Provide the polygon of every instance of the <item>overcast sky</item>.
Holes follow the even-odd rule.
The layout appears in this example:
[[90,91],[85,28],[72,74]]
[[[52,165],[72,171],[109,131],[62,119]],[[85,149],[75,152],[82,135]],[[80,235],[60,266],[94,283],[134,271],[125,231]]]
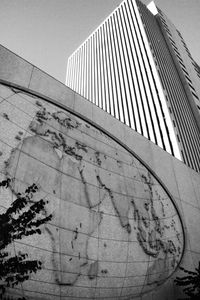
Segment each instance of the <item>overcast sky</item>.
[[[65,82],[66,65],[68,56],[78,47],[99,24],[120,4],[121,0],[0,0],[0,43],[51,75],[62,82]],[[200,64],[200,0],[155,0],[156,3],[181,32],[195,60]],[[150,1],[142,0],[147,5]]]

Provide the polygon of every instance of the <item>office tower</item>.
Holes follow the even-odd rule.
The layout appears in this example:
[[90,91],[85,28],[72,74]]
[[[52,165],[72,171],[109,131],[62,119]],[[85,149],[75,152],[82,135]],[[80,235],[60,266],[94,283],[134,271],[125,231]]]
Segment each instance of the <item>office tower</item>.
[[194,62],[180,33],[175,27],[153,3],[148,8],[139,1],[133,0],[124,0],[69,58],[67,70],[66,83],[69,87],[141,134],[197,171],[200,171],[200,118],[198,113],[200,90],[198,83],[200,75],[198,65]]
[[[200,104],[199,100],[200,94],[200,76],[198,66],[193,59],[185,42],[181,34],[169,20],[163,12],[152,3],[149,6],[150,11],[139,1],[137,1],[141,14],[142,21],[144,24],[147,36],[162,85],[174,127],[179,143],[183,160],[188,165],[198,171],[199,171],[199,150],[200,118],[199,114]],[[153,19],[151,11],[156,14]]]

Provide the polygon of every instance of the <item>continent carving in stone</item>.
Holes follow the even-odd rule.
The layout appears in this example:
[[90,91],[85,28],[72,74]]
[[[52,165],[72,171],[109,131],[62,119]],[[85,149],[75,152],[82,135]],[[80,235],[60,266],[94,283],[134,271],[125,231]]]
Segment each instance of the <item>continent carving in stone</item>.
[[63,295],[70,297],[77,297],[81,295],[80,291],[86,288],[91,299],[98,299],[102,292],[109,299],[110,292],[117,299],[125,296],[129,299],[146,292],[165,281],[173,272],[180,261],[183,250],[183,231],[179,216],[172,201],[162,186],[146,167],[141,164],[137,159],[97,129],[69,113],[50,105],[46,105],[44,101],[35,101],[33,97],[32,103],[38,107],[37,111],[27,130],[27,135],[19,140],[17,146],[10,151],[10,156],[5,165],[4,175],[13,179],[13,194],[23,191],[28,184],[36,183],[40,188],[35,198],[45,197],[49,199],[49,212],[53,214],[52,223],[46,225],[44,229],[45,242],[51,246],[51,266],[54,276],[54,283],[61,287]]

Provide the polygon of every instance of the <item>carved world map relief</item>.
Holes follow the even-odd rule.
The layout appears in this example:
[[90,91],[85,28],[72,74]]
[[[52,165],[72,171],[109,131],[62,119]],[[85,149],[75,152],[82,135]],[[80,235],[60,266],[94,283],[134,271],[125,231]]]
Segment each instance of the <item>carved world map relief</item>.
[[42,235],[24,239],[16,244],[15,249],[26,251],[43,262],[43,269],[22,285],[25,293],[39,299],[132,299],[155,288],[169,278],[179,264],[183,251],[183,232],[180,219],[172,200],[162,186],[151,172],[139,160],[102,132],[81,119],[55,106],[35,97],[29,96],[16,90],[10,90],[10,96],[0,103],[1,123],[9,138],[2,132],[0,148],[1,152],[1,176],[12,178],[13,186],[10,195],[14,198],[16,193],[23,192],[27,185],[35,183],[40,187],[34,201],[42,197],[49,200],[48,212],[53,214],[53,220],[44,227]]

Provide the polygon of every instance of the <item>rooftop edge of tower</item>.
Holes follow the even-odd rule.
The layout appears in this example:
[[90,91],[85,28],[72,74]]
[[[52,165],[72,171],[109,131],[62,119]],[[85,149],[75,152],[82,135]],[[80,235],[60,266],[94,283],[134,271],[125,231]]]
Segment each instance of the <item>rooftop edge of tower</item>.
[[158,14],[158,10],[154,1],[151,1],[147,6],[147,7],[151,12],[153,15],[157,15]]

